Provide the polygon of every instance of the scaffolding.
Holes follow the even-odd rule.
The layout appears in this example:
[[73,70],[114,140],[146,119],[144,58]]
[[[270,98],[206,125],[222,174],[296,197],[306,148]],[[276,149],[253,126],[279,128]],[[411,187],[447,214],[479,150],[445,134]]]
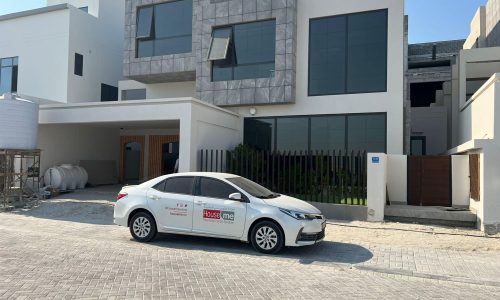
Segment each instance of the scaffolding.
[[16,208],[21,208],[29,206],[36,205],[40,197],[40,150],[26,150],[0,149],[0,210],[8,210]]

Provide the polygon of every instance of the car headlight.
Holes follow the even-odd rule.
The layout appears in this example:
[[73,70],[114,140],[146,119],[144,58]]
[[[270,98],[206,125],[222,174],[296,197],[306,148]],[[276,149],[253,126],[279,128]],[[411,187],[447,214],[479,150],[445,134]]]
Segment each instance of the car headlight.
[[295,219],[300,220],[311,220],[312,218],[307,214],[300,212],[286,209],[280,208],[280,211],[289,216]]

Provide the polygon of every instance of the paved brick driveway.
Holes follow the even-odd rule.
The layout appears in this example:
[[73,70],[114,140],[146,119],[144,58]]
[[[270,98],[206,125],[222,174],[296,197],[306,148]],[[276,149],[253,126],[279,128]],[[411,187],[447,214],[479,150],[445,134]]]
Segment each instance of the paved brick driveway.
[[[454,299],[500,299],[500,257],[498,252],[479,253],[373,245],[342,243],[330,239],[317,247],[288,250],[280,256],[267,256],[256,254],[249,246],[240,242],[168,235],[162,235],[153,244],[141,244],[131,241],[128,230],[111,225],[113,191],[91,190],[68,195],[49,202],[31,211],[15,214],[0,214],[0,299],[44,298],[51,299],[76,298],[235,298],[296,299],[313,298],[414,299],[431,298]],[[335,226],[330,226],[328,230],[335,230]]]

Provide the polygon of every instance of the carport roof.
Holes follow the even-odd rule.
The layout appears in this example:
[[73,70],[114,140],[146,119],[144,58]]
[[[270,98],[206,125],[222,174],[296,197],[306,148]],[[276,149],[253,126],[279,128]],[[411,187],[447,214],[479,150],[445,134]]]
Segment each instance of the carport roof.
[[148,100],[105,102],[76,103],[72,104],[41,105],[39,123],[42,124],[84,124],[107,123],[165,121],[174,120],[191,119],[194,107],[200,107],[217,113],[222,115],[239,118],[240,114],[201,101],[194,98],[187,97],[185,98],[175,98]]

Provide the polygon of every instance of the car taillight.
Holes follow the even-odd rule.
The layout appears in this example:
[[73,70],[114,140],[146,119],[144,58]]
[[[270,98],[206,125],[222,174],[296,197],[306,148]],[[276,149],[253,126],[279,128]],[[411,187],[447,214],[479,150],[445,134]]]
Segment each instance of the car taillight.
[[125,193],[119,193],[117,196],[116,200],[119,200],[127,196],[129,194]]

